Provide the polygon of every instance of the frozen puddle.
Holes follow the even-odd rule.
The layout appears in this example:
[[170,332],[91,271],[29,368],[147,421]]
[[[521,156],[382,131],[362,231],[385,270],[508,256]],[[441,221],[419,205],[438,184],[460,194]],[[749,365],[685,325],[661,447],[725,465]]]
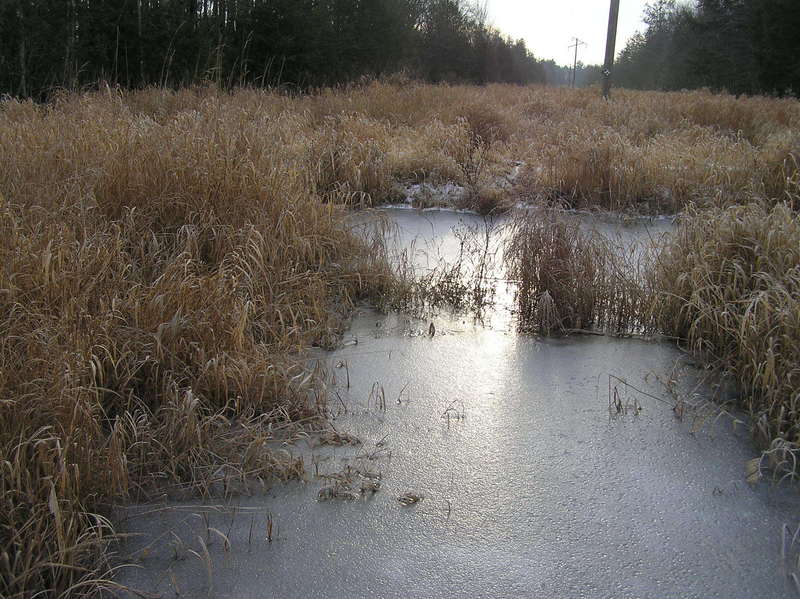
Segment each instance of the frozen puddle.
[[[670,406],[612,380],[627,408],[622,414],[608,413],[609,374],[651,395],[666,396],[655,376],[668,377],[681,354],[668,344],[592,336],[548,341],[517,335],[508,326],[479,327],[467,319],[437,319],[435,336],[428,336],[429,322],[364,310],[355,318],[344,348],[321,357],[331,372],[338,399],[329,401],[337,431],[360,437],[363,445],[313,448],[301,441],[293,451],[307,455],[308,482],[277,486],[264,496],[236,498],[227,504],[135,505],[123,527],[138,534],[123,546],[140,567],[121,571],[118,582],[161,597],[209,597],[239,599],[274,597],[424,598],[481,597],[625,598],[794,597],[793,568],[797,561],[797,546],[782,548],[782,528],[800,525],[798,488],[761,483],[753,488],[745,483],[745,462],[756,455],[745,430],[734,431],[726,419],[692,434],[690,417],[679,422]],[[398,213],[401,244],[422,232],[428,247],[452,244],[446,230],[459,220],[480,221],[463,215]],[[355,488],[380,476],[380,489],[359,499],[318,500],[318,492],[336,478],[316,478],[314,474],[350,476]],[[692,394],[696,371],[684,364],[679,387]],[[422,500],[405,507],[397,498],[409,492]]]

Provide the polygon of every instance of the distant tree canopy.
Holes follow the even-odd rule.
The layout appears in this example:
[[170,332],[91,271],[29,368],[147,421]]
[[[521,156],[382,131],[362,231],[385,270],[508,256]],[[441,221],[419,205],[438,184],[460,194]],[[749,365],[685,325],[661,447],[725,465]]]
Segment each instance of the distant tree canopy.
[[[379,76],[404,70],[411,76],[433,82],[443,81],[571,84],[572,69],[536,59],[521,40],[515,41],[486,25],[485,12],[478,0],[0,0],[0,93],[44,99],[57,88],[73,89],[103,81],[128,87],[152,85],[181,86],[211,79],[223,86],[245,85],[294,87],[300,89],[349,82],[364,76]],[[707,87],[738,93],[800,94],[800,0],[655,0],[645,10],[646,31],[633,37],[619,54],[614,76],[616,84],[629,88],[672,89]],[[600,67],[579,64],[574,77],[578,87],[601,81]]]
[[700,0],[690,3],[678,3],[673,0],[659,0],[647,6],[645,13],[646,31],[633,37],[619,55],[615,75],[616,81],[624,87],[673,90],[685,88],[708,87],[717,90],[725,89],[733,93],[768,93],[800,95],[800,0]]
[[46,97],[52,88],[75,88],[102,80],[129,87],[152,85],[177,86],[210,79],[224,85],[288,85],[303,88],[341,83],[363,76],[376,76],[404,69],[412,75],[431,81],[507,82],[523,83],[544,81],[544,71],[522,41],[514,41],[489,28],[478,5],[459,0],[0,0],[0,91],[20,96]]

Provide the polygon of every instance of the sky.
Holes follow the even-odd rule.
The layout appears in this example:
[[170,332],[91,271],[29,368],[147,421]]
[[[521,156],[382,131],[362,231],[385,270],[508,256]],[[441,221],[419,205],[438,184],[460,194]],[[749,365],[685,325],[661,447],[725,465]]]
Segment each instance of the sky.
[[[572,66],[575,49],[569,48],[575,36],[587,44],[578,48],[578,60],[586,64],[603,64],[610,5],[610,0],[486,0],[489,24],[515,39],[523,38],[528,48],[538,59],[552,59],[559,64]],[[645,26],[641,19],[646,4],[653,0],[621,0],[616,45],[616,55],[624,47],[627,40],[638,31],[644,31]]]

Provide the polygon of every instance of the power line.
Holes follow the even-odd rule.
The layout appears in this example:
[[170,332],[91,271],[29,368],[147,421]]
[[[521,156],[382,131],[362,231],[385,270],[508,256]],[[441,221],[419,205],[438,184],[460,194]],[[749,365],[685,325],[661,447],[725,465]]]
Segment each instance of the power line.
[[577,58],[578,47],[582,45],[586,46],[587,44],[576,37],[573,37],[574,43],[567,47],[574,48],[574,60],[571,87],[575,87],[576,78]]

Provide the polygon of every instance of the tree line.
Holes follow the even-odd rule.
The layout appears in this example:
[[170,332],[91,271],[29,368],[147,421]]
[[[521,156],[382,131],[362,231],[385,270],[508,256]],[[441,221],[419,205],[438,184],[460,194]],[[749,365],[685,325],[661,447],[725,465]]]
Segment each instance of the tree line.
[[178,86],[209,80],[225,85],[289,86],[303,89],[351,81],[364,76],[378,76],[404,70],[414,77],[435,82],[442,81],[531,83],[545,81],[546,71],[521,41],[512,40],[486,25],[485,7],[463,0],[0,0],[0,91],[18,96],[46,97],[55,88],[75,89],[101,81],[128,87],[153,85]]
[[679,3],[674,0],[659,0],[647,6],[644,19],[647,26],[646,31],[631,38],[619,55],[615,72],[616,82],[624,87],[673,90],[703,87],[739,94],[757,94],[800,95],[800,0],[700,0],[690,3]]
[[[308,89],[403,71],[412,77],[430,81],[570,85],[572,69],[536,59],[521,40],[511,40],[486,24],[486,11],[477,0],[0,0],[0,93],[45,99],[58,88],[76,89],[102,81],[131,88],[152,85],[175,87],[210,80],[224,86],[247,85]],[[624,87],[669,90],[703,87],[740,93],[800,94],[800,0],[658,0],[647,6],[644,17],[647,29],[631,38],[619,54],[614,73],[615,83]],[[575,76],[577,86],[600,82],[602,77],[599,65],[580,65]]]

